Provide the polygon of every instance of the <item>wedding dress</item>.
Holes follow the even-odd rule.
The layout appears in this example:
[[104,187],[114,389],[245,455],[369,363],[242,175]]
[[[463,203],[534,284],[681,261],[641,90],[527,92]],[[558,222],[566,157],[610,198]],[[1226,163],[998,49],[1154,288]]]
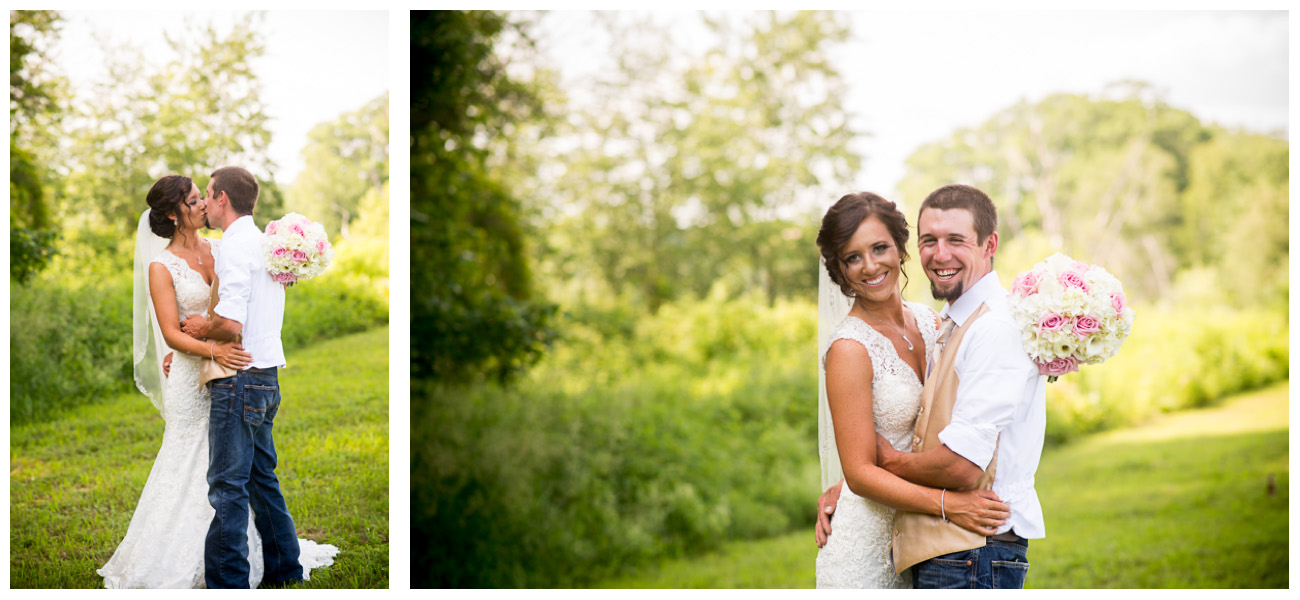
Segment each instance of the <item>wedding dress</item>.
[[[891,557],[891,540],[894,510],[853,493],[846,483],[842,490],[831,521],[832,533],[816,558],[816,583],[818,588],[911,588],[910,578],[895,574]],[[848,315],[832,333],[825,347],[840,339],[849,339],[861,344],[868,350],[873,366],[872,401],[875,430],[883,435],[898,451],[911,452],[914,426],[923,386],[916,373],[897,353],[891,341],[862,320]],[[937,336],[934,312],[923,304],[906,302],[921,330],[927,357]],[[875,435],[868,430],[861,435]]]
[[[199,384],[200,359],[175,351],[169,374],[162,383],[160,398],[152,398],[161,410],[165,425],[162,444],[147,480],[125,537],[111,558],[97,573],[103,577],[105,588],[204,588],[204,543],[214,512],[207,498],[208,440],[210,397],[206,387]],[[180,315],[208,313],[211,291],[209,284],[181,258],[164,249],[153,261],[164,265],[172,277]],[[329,566],[338,552],[336,546],[315,544],[312,540],[298,539],[304,580],[309,579],[310,569]],[[250,508],[248,531],[249,586],[255,588],[261,581],[264,571],[261,539],[254,525],[254,516]],[[210,240],[215,258],[219,240]],[[140,383],[141,390],[154,397],[144,384]]]

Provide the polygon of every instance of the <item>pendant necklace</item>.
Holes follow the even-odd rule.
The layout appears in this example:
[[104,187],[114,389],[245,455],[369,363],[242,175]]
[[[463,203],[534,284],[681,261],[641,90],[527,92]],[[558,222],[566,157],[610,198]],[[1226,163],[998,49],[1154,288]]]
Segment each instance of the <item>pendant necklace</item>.
[[880,323],[888,326],[898,331],[906,343],[910,352],[915,348],[910,340],[906,335],[905,331],[900,329],[896,326],[879,319],[867,312],[867,316]]

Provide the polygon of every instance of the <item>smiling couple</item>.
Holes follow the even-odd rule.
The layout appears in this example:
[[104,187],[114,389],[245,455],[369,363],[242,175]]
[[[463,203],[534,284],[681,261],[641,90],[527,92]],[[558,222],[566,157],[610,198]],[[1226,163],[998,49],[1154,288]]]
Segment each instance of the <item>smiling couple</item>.
[[917,247],[934,299],[947,301],[941,312],[901,299],[910,226],[895,204],[869,192],[845,195],[828,210],[817,238],[824,265],[820,307],[822,386],[819,430],[823,494],[818,503],[816,579],[818,588],[1022,588],[1028,569],[1028,540],[1045,537],[1044,519],[1033,483],[1044,441],[1046,379],[1022,349],[1020,332],[1007,307],[1006,294],[993,267],[998,242],[996,209],[987,195],[972,186],[948,185],[933,192],[922,203],[917,218]]

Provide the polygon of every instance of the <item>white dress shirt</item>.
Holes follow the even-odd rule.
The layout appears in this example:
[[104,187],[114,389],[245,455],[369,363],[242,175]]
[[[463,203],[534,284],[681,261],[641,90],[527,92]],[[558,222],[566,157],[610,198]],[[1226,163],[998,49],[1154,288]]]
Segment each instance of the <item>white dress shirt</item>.
[[1019,536],[1029,539],[1045,538],[1045,526],[1040,503],[1034,485],[1044,440],[1046,420],[1045,397],[1046,379],[1023,349],[1021,331],[1012,318],[1004,289],[992,270],[955,301],[944,307],[943,313],[961,327],[983,303],[989,306],[989,312],[974,322],[961,339],[953,365],[959,381],[951,423],[938,434],[938,439],[954,452],[985,469],[991,460],[996,446],[998,454],[992,490],[1012,508],[1010,518],[996,533],[1003,533],[1013,529]]
[[286,363],[280,338],[285,306],[285,288],[272,279],[266,268],[261,231],[257,228],[252,217],[246,215],[239,218],[224,230],[220,252],[216,259],[215,270],[219,278],[218,303],[214,310],[216,314],[242,324],[242,345],[252,357],[252,368],[284,367]]

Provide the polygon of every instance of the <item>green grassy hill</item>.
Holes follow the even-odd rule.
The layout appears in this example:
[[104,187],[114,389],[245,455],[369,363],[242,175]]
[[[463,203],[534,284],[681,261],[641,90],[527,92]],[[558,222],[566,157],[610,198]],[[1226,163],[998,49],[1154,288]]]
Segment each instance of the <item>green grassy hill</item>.
[[[1288,588],[1289,462],[1288,383],[1263,390],[1234,397],[1218,407],[1167,415],[1145,425],[1092,436],[1044,454],[1036,482],[1046,517],[1048,538],[1031,542],[1029,588]],[[592,586],[603,588],[813,588],[816,548],[810,528],[767,540],[729,543],[720,553],[670,561]],[[814,508],[815,499],[810,492],[809,507]]]
[[[302,588],[388,588],[389,537],[388,328],[382,328],[335,339],[289,353],[289,367],[281,372],[282,404],[275,424],[279,479],[301,537],[341,548],[333,566],[317,571]],[[69,410],[50,420],[10,428],[10,583],[12,588],[99,588],[103,580],[94,572],[105,563],[123,538],[161,442],[164,423],[147,398],[138,392]]]

